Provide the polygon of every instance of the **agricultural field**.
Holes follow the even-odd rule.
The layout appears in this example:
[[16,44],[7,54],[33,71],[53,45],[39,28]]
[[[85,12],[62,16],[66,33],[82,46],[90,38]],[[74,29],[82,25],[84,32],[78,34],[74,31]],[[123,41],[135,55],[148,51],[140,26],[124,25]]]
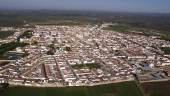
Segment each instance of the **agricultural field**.
[[145,96],[170,96],[170,81],[164,81],[160,82],[154,82],[142,83],[141,86],[145,94]]
[[1,92],[0,96],[142,96],[141,93],[135,83],[136,82],[130,81],[129,82],[125,82],[112,84],[101,85],[88,87],[70,87],[52,88],[47,88],[29,87],[23,87],[19,86],[15,87],[9,87],[3,90],[1,90]]

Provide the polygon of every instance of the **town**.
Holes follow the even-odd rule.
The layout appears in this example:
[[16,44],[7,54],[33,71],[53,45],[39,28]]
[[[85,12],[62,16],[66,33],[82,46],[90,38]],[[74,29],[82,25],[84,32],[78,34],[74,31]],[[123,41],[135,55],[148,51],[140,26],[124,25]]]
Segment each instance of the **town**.
[[[90,86],[110,83],[126,81],[133,80],[145,81],[152,80],[168,80],[170,75],[169,68],[166,66],[170,65],[170,55],[165,54],[160,48],[170,46],[170,42],[163,40],[156,36],[146,36],[138,34],[128,34],[119,32],[115,32],[108,30],[103,30],[104,23],[102,26],[95,25],[77,26],[68,26],[46,25],[35,25],[35,27],[27,28],[23,28],[1,27],[1,31],[7,30],[13,30],[16,32],[11,36],[4,40],[0,40],[1,41],[0,46],[5,43],[14,42],[26,43],[28,45],[24,46],[17,47],[13,50],[11,50],[7,53],[23,53],[28,55],[21,57],[16,56],[17,59],[10,59],[15,56],[9,56],[8,60],[0,60],[1,62],[5,61],[9,61],[9,63],[0,65],[0,83],[7,82],[12,85],[17,85],[51,87],[78,86]],[[27,36],[22,35],[26,34]]]

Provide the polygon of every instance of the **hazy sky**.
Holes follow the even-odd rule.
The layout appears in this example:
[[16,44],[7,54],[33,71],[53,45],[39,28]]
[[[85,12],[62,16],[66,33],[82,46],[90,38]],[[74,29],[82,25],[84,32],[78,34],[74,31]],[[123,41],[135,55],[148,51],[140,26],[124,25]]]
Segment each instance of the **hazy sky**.
[[136,12],[157,12],[166,13],[170,13],[170,0],[0,0],[0,8],[7,9],[56,9],[79,10],[98,10],[111,11]]

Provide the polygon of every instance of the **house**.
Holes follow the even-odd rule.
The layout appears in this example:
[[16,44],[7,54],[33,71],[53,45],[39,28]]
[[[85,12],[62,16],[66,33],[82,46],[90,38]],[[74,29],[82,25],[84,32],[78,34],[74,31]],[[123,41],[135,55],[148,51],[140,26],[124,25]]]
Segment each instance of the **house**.
[[167,67],[163,70],[165,71],[167,76],[170,77],[170,66],[165,66]]

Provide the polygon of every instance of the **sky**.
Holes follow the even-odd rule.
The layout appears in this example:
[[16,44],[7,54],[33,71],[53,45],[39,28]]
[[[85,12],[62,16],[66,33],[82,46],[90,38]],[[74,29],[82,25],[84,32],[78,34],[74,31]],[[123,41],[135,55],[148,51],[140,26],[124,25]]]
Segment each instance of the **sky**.
[[104,11],[123,12],[139,12],[158,13],[170,13],[170,0],[0,0],[0,9],[48,9],[67,10],[87,10],[85,11],[91,10],[96,11],[94,10],[100,11]]

